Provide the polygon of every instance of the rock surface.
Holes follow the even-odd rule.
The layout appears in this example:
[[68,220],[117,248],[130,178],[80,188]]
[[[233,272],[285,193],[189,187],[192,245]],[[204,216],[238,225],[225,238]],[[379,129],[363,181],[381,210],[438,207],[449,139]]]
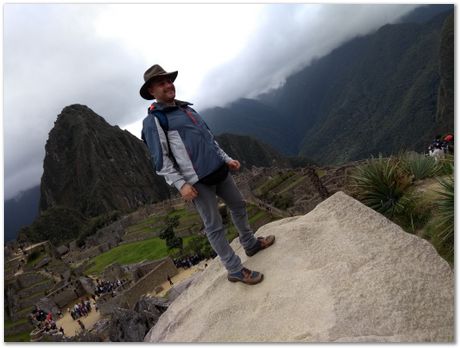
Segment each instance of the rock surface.
[[111,342],[140,342],[146,334],[151,326],[155,324],[160,316],[166,309],[169,304],[168,301],[160,299],[146,297],[142,297],[134,306],[133,310],[128,310],[120,308],[113,311],[110,322],[110,326],[108,330],[109,336]]
[[284,219],[265,225],[255,235],[274,234],[277,238],[274,246],[248,259],[237,240],[231,244],[246,266],[264,272],[264,282],[254,286],[227,282],[225,271],[218,259],[213,260],[186,291],[177,298],[145,337],[144,342],[444,342],[452,342],[454,338],[454,280],[452,270],[428,242],[408,233],[381,215],[339,191],[306,215]]

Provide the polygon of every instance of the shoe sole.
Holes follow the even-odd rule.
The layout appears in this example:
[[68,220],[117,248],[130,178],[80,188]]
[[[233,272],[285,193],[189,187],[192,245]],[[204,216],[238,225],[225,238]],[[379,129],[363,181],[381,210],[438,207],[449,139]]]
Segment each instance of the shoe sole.
[[248,285],[254,285],[259,283],[264,280],[264,276],[265,275],[261,274],[260,280],[255,281],[253,282],[249,282],[242,280],[238,278],[232,278],[228,277],[227,279],[231,282],[241,282]]

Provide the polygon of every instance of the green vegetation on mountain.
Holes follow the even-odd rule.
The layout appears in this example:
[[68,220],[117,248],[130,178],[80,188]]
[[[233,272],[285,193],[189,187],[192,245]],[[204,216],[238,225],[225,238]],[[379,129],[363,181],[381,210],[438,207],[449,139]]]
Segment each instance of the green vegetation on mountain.
[[[316,60],[299,72],[289,77],[282,87],[261,96],[256,100],[240,99],[224,108],[213,108],[202,112],[212,130],[217,133],[232,131],[239,134],[246,134],[266,142],[282,153],[289,155],[301,155],[320,164],[336,165],[377,155],[381,153],[386,156],[404,150],[423,151],[436,134],[453,133],[453,24],[452,9],[440,13],[435,5],[424,10],[415,21],[386,25],[368,35],[355,38],[335,49],[328,55]],[[440,108],[446,112],[439,113]]]
[[22,228],[19,233],[18,240],[26,240],[30,242],[39,242],[49,240],[55,247],[76,239],[79,246],[83,246],[85,238],[93,234],[99,229],[111,223],[120,217],[120,212],[116,211],[108,212],[92,218],[87,218],[76,210],[68,207],[59,206],[55,206],[43,212],[31,225]]
[[25,227],[20,230],[18,240],[27,240],[31,242],[39,242],[49,240],[52,244],[57,245],[76,239],[79,235],[81,230],[84,228],[88,221],[82,214],[75,210],[67,207],[55,206],[44,212],[36,219],[32,225]]
[[216,137],[216,140],[225,152],[231,157],[239,160],[242,166],[250,169],[252,166],[261,167],[290,167],[291,165],[290,161],[271,146],[248,136],[244,136],[225,133]]

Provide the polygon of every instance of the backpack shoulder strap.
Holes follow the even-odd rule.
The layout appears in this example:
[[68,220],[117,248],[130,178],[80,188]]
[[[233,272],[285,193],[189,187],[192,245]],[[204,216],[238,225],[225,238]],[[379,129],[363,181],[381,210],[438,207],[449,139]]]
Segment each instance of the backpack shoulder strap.
[[156,110],[152,110],[151,112],[158,120],[162,128],[166,135],[167,135],[167,131],[169,130],[169,125],[167,117],[162,111]]
[[168,149],[169,154],[173,161],[176,166],[177,166],[177,162],[171,150],[168,134],[169,128],[169,123],[167,117],[164,112],[150,108],[149,113],[154,115],[154,117],[158,119],[159,123],[165,134],[167,143]]

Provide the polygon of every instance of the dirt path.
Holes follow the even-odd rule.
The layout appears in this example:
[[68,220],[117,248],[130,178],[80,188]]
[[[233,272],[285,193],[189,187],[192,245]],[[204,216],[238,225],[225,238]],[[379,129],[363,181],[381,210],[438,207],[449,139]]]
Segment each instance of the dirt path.
[[[191,267],[187,269],[179,268],[178,267],[179,272],[178,274],[171,278],[173,284],[177,284],[193,275],[193,274],[202,270],[204,266],[200,264]],[[148,293],[148,295],[157,297],[161,297],[165,296],[168,291],[172,287],[167,280],[160,285],[163,289],[162,291],[158,293],[152,292]]]
[[[81,301],[81,299],[75,301],[68,305],[66,309],[63,309],[64,317],[55,322],[58,328],[62,327],[64,330],[65,336],[71,337],[81,332],[81,329],[77,321],[72,318],[70,314],[67,310],[68,307],[72,309],[74,304]],[[94,302],[95,301],[91,300],[91,305],[92,309],[88,316],[84,316],[79,318],[84,325],[86,329],[91,329],[94,325],[101,317],[99,311],[94,310]]]
[[[77,321],[72,318],[69,312],[67,312],[67,308],[73,308],[74,304],[81,301],[81,299],[74,301],[63,310],[64,317],[55,322],[58,328],[62,327],[64,330],[65,336],[71,337],[81,332],[81,329]],[[205,267],[204,264],[209,261],[205,260],[198,264],[187,269],[179,268],[179,273],[173,277],[171,279],[174,284],[177,284],[193,275],[194,273],[202,271]],[[91,329],[97,321],[101,319],[100,312],[96,312],[94,308],[94,301],[91,300],[92,311],[87,315],[89,316],[79,318],[84,324],[86,329]],[[160,285],[164,289],[158,293],[152,292],[147,295],[159,297],[164,296],[171,287],[171,286],[167,280]]]

